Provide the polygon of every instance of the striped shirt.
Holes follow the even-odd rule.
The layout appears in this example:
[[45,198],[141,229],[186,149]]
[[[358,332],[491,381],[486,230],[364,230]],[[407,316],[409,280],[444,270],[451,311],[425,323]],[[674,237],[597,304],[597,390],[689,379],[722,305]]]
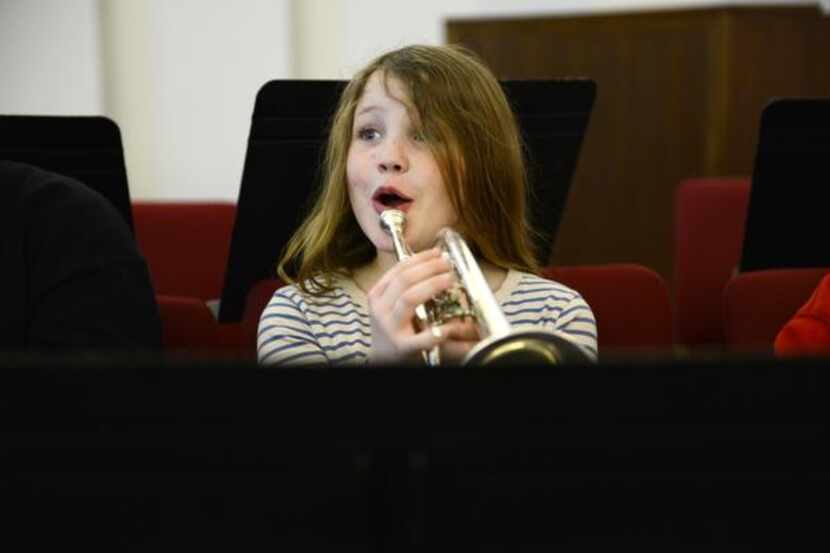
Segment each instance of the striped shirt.
[[[371,348],[371,327],[366,294],[350,279],[337,276],[334,281],[335,289],[323,296],[315,296],[304,293],[296,285],[286,286],[276,291],[260,317],[257,342],[259,363],[270,365],[329,365],[362,364],[366,362]],[[561,284],[524,272],[509,270],[503,283],[494,294],[511,326],[534,326],[556,331],[580,346],[595,360],[597,355],[597,334],[595,318],[590,308],[578,292]]]

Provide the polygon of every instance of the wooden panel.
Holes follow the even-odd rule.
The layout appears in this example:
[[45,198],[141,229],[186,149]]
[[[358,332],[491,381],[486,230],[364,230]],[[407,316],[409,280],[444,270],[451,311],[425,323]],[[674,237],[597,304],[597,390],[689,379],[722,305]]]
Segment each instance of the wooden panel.
[[760,113],[767,98],[774,95],[830,95],[822,53],[830,51],[830,21],[814,9],[734,8],[574,17],[550,17],[508,20],[450,21],[447,25],[448,42],[464,44],[482,56],[499,78],[590,77],[598,82],[597,100],[552,260],[565,265],[616,262],[641,262],[671,280],[673,201],[674,187],[683,177],[750,174]]
[[761,112],[771,97],[806,96],[830,96],[830,66],[827,61],[830,50],[830,17],[821,17],[815,10],[758,10],[734,13],[730,19],[729,46],[731,52],[727,94],[728,108],[724,118],[729,123],[724,127],[726,143],[717,167],[728,172],[749,171],[753,166]]

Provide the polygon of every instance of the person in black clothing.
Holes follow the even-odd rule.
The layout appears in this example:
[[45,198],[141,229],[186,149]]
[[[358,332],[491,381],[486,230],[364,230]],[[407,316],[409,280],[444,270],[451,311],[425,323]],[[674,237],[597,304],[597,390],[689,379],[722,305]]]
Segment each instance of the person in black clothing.
[[147,266],[124,219],[104,197],[78,181],[25,164],[0,160],[0,350],[23,352],[95,351],[100,352],[160,350],[161,344],[161,322]]

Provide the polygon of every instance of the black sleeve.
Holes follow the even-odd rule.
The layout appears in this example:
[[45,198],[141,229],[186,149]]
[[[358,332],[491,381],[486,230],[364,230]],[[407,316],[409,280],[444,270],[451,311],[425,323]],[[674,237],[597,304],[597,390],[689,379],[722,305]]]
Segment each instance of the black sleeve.
[[28,273],[30,277],[29,298],[28,349],[52,350],[56,349],[133,350],[152,351],[161,348],[161,327],[158,310],[147,266],[124,219],[107,200],[81,183],[59,179],[34,190],[27,204],[26,224]]

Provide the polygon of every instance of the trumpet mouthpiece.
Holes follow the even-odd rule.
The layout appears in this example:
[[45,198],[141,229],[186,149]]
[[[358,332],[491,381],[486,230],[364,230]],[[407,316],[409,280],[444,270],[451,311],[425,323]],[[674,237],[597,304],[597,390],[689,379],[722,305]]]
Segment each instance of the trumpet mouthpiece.
[[406,217],[402,211],[394,209],[384,210],[380,215],[379,222],[381,228],[388,234],[392,234],[393,229],[397,228],[402,229],[405,224]]

